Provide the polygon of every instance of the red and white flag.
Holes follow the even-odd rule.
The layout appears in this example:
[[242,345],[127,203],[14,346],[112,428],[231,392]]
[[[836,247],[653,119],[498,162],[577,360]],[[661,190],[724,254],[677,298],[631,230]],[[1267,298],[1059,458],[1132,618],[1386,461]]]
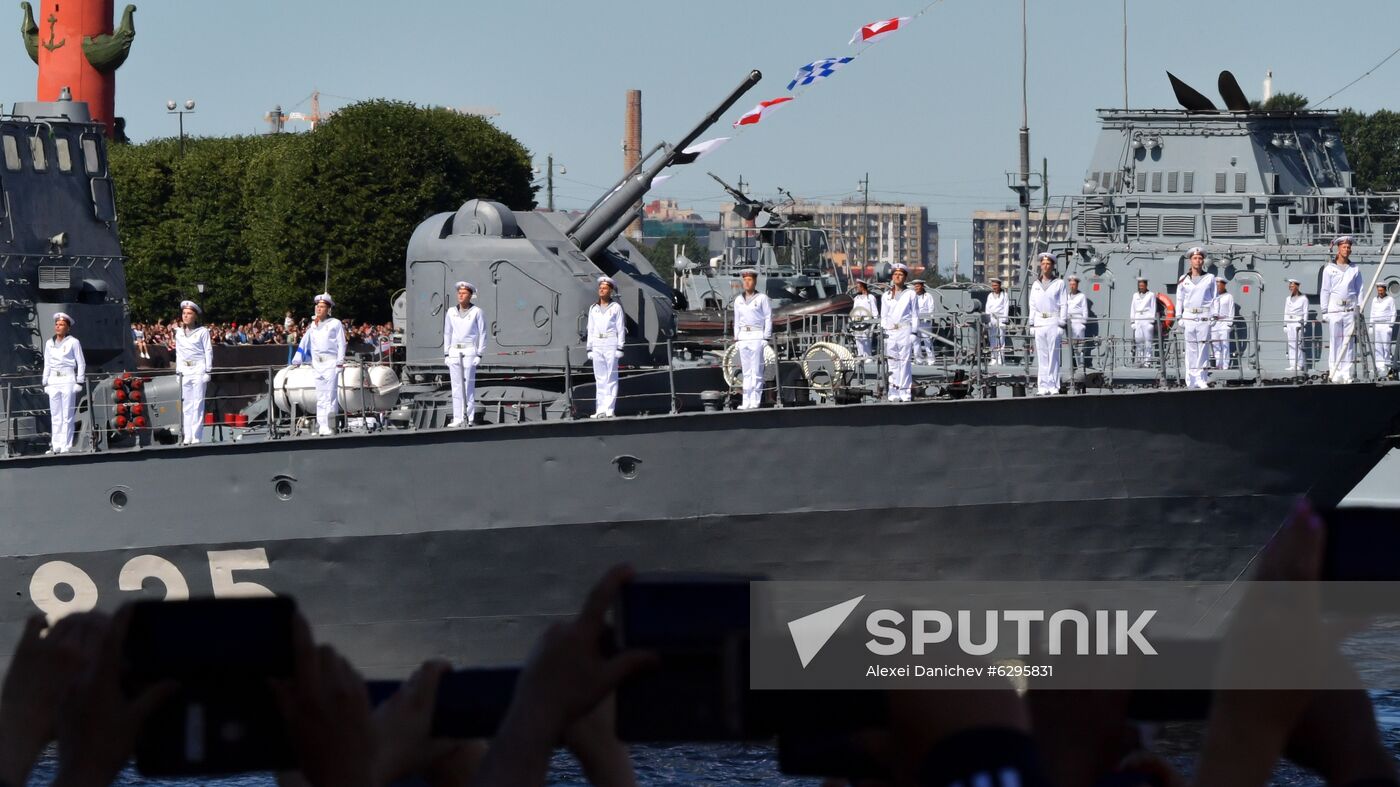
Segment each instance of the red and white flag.
[[853,44],[859,41],[863,44],[869,44],[874,43],[897,31],[903,23],[910,21],[911,17],[896,17],[871,23],[863,26],[858,29],[847,44]]
[[733,123],[734,127],[757,124],[763,117],[768,112],[772,111],[784,103],[792,101],[793,97],[781,97],[761,102],[751,110],[743,115],[737,121]]

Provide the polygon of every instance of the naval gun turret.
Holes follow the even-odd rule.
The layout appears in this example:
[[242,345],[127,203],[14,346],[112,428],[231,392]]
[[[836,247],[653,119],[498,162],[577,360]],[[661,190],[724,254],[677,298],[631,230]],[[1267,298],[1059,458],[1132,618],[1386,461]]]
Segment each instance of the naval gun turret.
[[582,215],[542,211],[518,212],[494,201],[471,199],[454,213],[437,214],[420,224],[409,241],[406,264],[406,357],[409,374],[421,380],[445,371],[442,333],[445,311],[455,304],[454,282],[465,279],[477,287],[475,302],[484,310],[490,335],[481,364],[481,374],[527,375],[514,384],[529,386],[532,373],[547,376],[587,368],[583,337],[588,307],[596,300],[597,278],[605,273],[619,282],[617,297],[627,316],[627,335],[623,366],[642,366],[665,363],[668,342],[676,330],[671,289],[640,251],[620,235],[636,216],[638,205],[660,171],[676,162],[681,153],[762,77],[753,70],[723,101],[674,146],[662,142]]

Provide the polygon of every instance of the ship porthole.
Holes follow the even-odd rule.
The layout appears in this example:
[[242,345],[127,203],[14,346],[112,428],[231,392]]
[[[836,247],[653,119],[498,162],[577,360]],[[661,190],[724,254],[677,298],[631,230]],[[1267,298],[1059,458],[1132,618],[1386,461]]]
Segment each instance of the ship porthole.
[[283,501],[287,501],[293,496],[294,490],[294,479],[286,476],[279,476],[274,479],[274,491],[278,498]]
[[624,480],[632,480],[636,478],[638,474],[638,469],[642,460],[633,456],[626,455],[617,457],[613,460],[619,474]]
[[109,496],[109,503],[114,510],[120,511],[124,509],[128,502],[128,497],[125,491],[119,489],[111,492]]

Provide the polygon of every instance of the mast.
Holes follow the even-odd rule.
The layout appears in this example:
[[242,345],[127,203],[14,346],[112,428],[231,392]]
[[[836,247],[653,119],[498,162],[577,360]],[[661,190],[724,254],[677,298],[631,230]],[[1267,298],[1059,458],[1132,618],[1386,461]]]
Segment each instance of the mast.
[[1032,270],[1029,257],[1030,245],[1029,229],[1031,196],[1027,84],[1028,61],[1027,52],[1027,1],[1022,0],[1022,121],[1019,133],[1019,179],[1016,188],[1019,199],[1020,232],[1019,243],[1020,262],[1023,269],[1023,301],[1028,295]]

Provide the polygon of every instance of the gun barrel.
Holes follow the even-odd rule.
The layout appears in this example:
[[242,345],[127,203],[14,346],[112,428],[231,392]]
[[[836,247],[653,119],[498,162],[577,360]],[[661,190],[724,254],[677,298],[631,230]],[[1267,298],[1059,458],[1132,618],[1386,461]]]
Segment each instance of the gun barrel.
[[666,146],[659,157],[654,156],[655,149],[621,180],[615,188],[570,228],[569,235],[578,247],[592,257],[601,252],[618,237],[630,222],[622,220],[628,216],[650,188],[654,178],[713,124],[740,98],[762,78],[761,72],[753,70],[745,78],[722,102],[674,146]]

